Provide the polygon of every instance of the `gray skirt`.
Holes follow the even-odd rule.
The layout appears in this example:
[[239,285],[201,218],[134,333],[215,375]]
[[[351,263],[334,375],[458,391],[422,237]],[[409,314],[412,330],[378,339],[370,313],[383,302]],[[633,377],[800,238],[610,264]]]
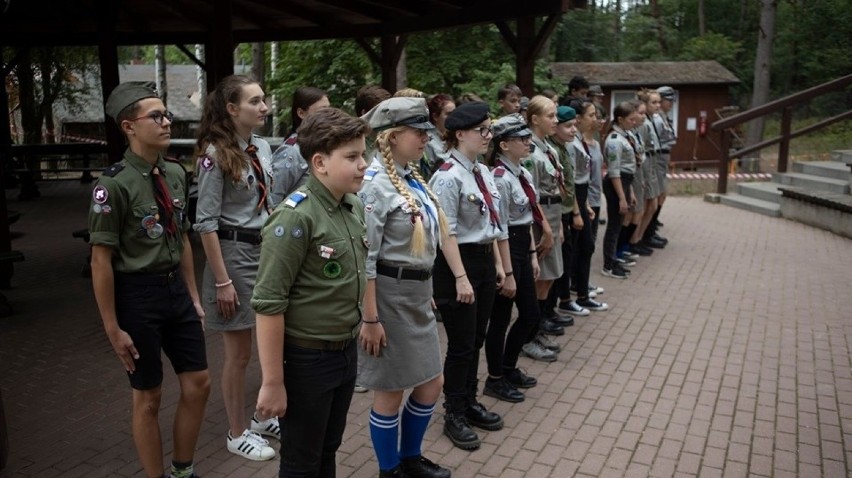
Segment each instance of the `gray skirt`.
[[377,274],[376,281],[376,294],[378,313],[386,334],[387,346],[381,348],[381,355],[377,357],[370,355],[359,345],[359,384],[368,389],[383,391],[398,391],[412,388],[430,381],[442,374],[442,365],[440,345],[435,316],[431,308],[432,290],[432,281],[402,280]]
[[[644,209],[644,202],[646,198],[645,177],[643,166],[638,166],[635,171],[633,181],[631,185],[632,190],[636,199],[636,204],[629,210],[634,213],[641,213]],[[629,196],[626,197],[629,204]]]
[[659,182],[657,178],[657,168],[656,164],[658,160],[656,153],[648,157],[642,165],[646,187],[646,191],[645,196],[646,200],[655,198],[660,195]]
[[[562,249],[558,234],[560,226],[562,223],[562,204],[552,204],[550,205],[541,205],[545,218],[551,227],[554,237],[554,245],[549,254],[543,258],[539,258],[540,274],[538,280],[555,280],[559,278],[563,275],[564,268],[562,254]],[[540,240],[542,232],[540,226],[534,226],[534,231],[536,242]],[[564,231],[565,235],[570,235],[570,231]]]
[[662,153],[657,157],[657,161],[655,163],[655,168],[657,175],[658,184],[660,193],[663,194],[666,192],[667,184],[667,176],[669,167],[670,157],[670,153]]
[[208,328],[217,331],[229,331],[249,329],[255,326],[255,313],[250,304],[259,264],[260,252],[260,246],[231,240],[220,239],[220,245],[225,266],[229,276],[237,293],[239,302],[234,316],[226,319],[219,313],[216,295],[215,278],[209,263],[205,264],[202,282],[202,303],[206,316],[205,320]]

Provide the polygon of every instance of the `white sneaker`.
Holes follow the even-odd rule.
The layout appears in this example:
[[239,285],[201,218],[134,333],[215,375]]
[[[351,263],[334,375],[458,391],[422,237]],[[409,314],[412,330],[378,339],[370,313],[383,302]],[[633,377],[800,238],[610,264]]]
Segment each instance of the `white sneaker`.
[[261,421],[257,419],[256,415],[253,415],[251,421],[250,430],[258,434],[278,439],[280,442],[281,434],[278,417],[274,417]]
[[229,431],[227,438],[227,449],[232,453],[254,461],[265,461],[270,460],[275,457],[276,453],[274,449],[269,446],[269,442],[261,437],[258,433],[247,429],[238,438],[232,438]]

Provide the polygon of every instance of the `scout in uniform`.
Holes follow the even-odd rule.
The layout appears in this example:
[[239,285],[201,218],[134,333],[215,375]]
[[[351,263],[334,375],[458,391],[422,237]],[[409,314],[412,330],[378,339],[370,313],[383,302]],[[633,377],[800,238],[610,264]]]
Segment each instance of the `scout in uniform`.
[[325,91],[312,87],[300,87],[295,90],[293,96],[291,104],[291,118],[292,128],[291,133],[273,154],[272,159],[274,174],[274,179],[269,199],[271,206],[274,208],[288,195],[306,182],[310,173],[309,162],[303,156],[299,148],[297,130],[305,117],[316,110],[331,105]]
[[[554,134],[557,124],[556,105],[546,97],[539,95],[531,99],[528,112],[527,122],[533,132],[532,141],[532,152],[522,164],[533,174],[533,187],[539,192],[539,202],[545,218],[541,226],[534,225],[537,241],[538,258],[541,271],[536,283],[536,291],[542,316],[538,331],[551,335],[564,335],[564,328],[556,321],[560,320],[547,298],[554,281],[563,275],[562,247],[563,233],[561,220],[563,196],[565,187],[563,165],[559,162],[558,153],[546,140],[547,136]],[[529,340],[534,340],[534,334]]]
[[659,94],[654,90],[642,89],[637,96],[645,104],[645,112],[642,125],[638,129],[646,148],[646,158],[641,167],[646,171],[645,175],[648,180],[649,197],[647,200],[641,223],[634,234],[631,242],[647,247],[660,249],[665,247],[666,243],[653,237],[653,229],[649,227],[658,206],[658,199],[661,193],[660,184],[657,176],[660,172],[658,167],[661,150],[660,141],[653,123],[653,115],[659,111],[661,99]]
[[629,212],[629,207],[637,201],[632,189],[633,178],[636,170],[636,152],[634,148],[635,140],[628,136],[627,131],[633,127],[631,116],[636,114],[636,108],[631,102],[623,102],[618,104],[614,110],[611,131],[608,135],[605,144],[605,158],[607,162],[607,172],[603,185],[603,191],[606,198],[608,220],[603,242],[604,256],[602,275],[626,280],[628,273],[617,261],[616,252],[623,219]]
[[[454,110],[456,106],[451,96],[444,94],[435,94],[426,102],[429,109],[429,118],[434,127],[426,132],[429,138],[425,155],[426,160],[428,164],[428,174],[423,177],[428,181],[432,175],[449,157],[446,144],[443,138],[446,134],[445,120],[450,113]],[[421,176],[424,172],[422,166],[421,168]]]
[[448,237],[443,239],[435,263],[433,275],[434,299],[443,319],[448,341],[444,369],[445,422],[444,432],[456,446],[466,450],[477,449],[481,441],[470,425],[487,430],[500,430],[504,424],[502,418],[477,402],[479,350],[484,343],[497,285],[513,291],[515,287],[511,276],[504,281],[501,256],[495,252],[494,243],[501,233],[499,218],[499,195],[490,172],[475,159],[486,152],[491,134],[487,103],[470,101],[459,106],[446,118],[447,140],[450,158],[433,176],[429,183],[445,212],[449,225]]
[[[359,196],[364,205],[369,250],[366,261],[367,288],[365,298],[365,317],[360,331],[359,366],[359,384],[375,391],[369,427],[381,477],[405,477],[448,478],[452,473],[421,456],[421,444],[443,385],[441,354],[436,321],[432,308],[431,272],[441,235],[448,225],[436,197],[425,183],[416,166],[426,145],[427,131],[434,128],[429,120],[425,99],[396,97],[383,101],[362,117],[377,133],[377,153],[368,170]],[[399,411],[405,389],[413,389],[405,403],[401,416]]]
[[275,451],[260,434],[280,438],[277,417],[258,418],[255,414],[248,427],[245,416],[245,374],[252,352],[252,329],[255,325],[255,315],[250,302],[260,258],[260,230],[269,215],[268,191],[272,184],[270,147],[266,141],[252,134],[252,129],[263,125],[269,110],[263,99],[263,91],[258,83],[245,76],[232,75],[223,79],[207,97],[198,134],[198,205],[194,230],[199,233],[207,258],[202,283],[202,296],[208,328],[222,333],[224,356],[222,375],[222,394],[230,428],[226,436],[226,446],[230,452],[255,461],[274,459]]
[[[538,201],[538,195],[532,185],[533,177],[519,162],[528,155],[532,132],[518,113],[499,118],[493,125],[494,134],[492,155],[493,173],[500,196],[500,210],[501,222],[504,226],[502,237],[508,240],[511,269],[516,280],[517,290],[514,298],[505,296],[502,291],[498,291],[495,297],[494,309],[488,327],[485,345],[488,373],[484,388],[484,394],[509,402],[522,402],[526,397],[518,388],[531,388],[537,384],[536,379],[527,375],[517,368],[519,354],[540,321],[540,312],[536,296],[535,283],[539,269],[532,228],[533,222],[542,223],[543,217]],[[544,348],[542,360],[556,361],[556,354]],[[518,310],[518,319],[509,327],[514,305]]]
[[365,265],[367,245],[363,206],[355,195],[360,189],[367,165],[364,159],[365,137],[370,132],[368,124],[335,108],[321,108],[306,117],[299,130],[298,145],[312,167],[306,184],[288,196],[271,215],[262,231],[261,260],[251,304],[257,313],[258,348],[262,377],[256,410],[264,416],[286,417],[281,423],[280,477],[302,476],[331,477],[335,476],[335,453],[341,443],[355,383],[357,358],[356,340],[363,315],[363,297],[366,286]]
[[498,90],[497,95],[497,101],[500,106],[500,110],[498,113],[500,117],[521,112],[520,111],[521,105],[521,98],[523,94],[520,88],[514,84],[507,84]]
[[[660,139],[660,154],[657,168],[661,194],[656,211],[650,227],[656,232],[662,225],[659,221],[659,215],[666,198],[667,178],[671,156],[671,150],[677,142],[677,135],[669,115],[676,100],[676,94],[674,89],[669,86],[661,86],[657,90],[661,97],[660,110],[654,115],[653,119],[656,130]],[[658,238],[666,242],[665,239],[657,235]]]
[[187,195],[186,173],[179,163],[164,160],[162,153],[169,145],[172,116],[149,84],[122,83],[112,91],[105,105],[105,112],[116,121],[130,144],[122,160],[106,169],[93,189],[88,221],[92,247],[92,277],[95,296],[106,333],[128,374],[133,391],[132,422],[134,440],[146,477],[163,477],[163,453],[158,420],[163,375],[160,351],[167,355],[178,377],[181,393],[175,414],[172,477],[183,478],[194,476],[193,457],[209,391],[209,380],[202,323],[204,312],[199,301],[194,274],[191,246],[187,235],[190,225],[185,211]]

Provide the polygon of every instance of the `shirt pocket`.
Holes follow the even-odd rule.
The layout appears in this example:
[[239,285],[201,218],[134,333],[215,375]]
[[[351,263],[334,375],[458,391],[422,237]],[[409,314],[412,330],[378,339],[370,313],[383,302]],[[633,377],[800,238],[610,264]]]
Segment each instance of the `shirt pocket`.
[[[256,179],[253,173],[249,173],[239,181],[230,180],[226,181],[226,188],[228,197],[234,201],[239,203],[246,202],[250,202],[254,199],[256,186]],[[249,182],[250,179],[251,185]]]
[[334,238],[317,243],[315,251],[320,262],[321,266],[321,274],[328,279],[336,279],[342,277],[348,277],[350,269],[353,273],[351,262],[350,244],[348,239],[342,238]]

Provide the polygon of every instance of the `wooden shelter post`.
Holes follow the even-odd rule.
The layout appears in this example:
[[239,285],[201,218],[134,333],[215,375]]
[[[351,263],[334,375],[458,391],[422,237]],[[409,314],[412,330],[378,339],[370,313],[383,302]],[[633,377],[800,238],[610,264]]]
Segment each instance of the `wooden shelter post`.
[[[9,102],[5,84],[5,78],[14,65],[7,65],[2,55],[3,49],[0,45],[0,65],[3,71],[4,84],[0,93],[0,139],[0,191],[5,187],[6,180],[5,171],[11,159],[11,146],[12,142],[9,118]],[[0,253],[11,251],[11,239],[6,198],[6,193],[0,194],[0,218],[4,218],[0,224]],[[0,284],[8,284],[12,274],[12,264],[4,262],[0,264]]]
[[534,76],[535,63],[548,39],[555,29],[559,22],[562,14],[553,14],[548,16],[540,28],[536,29],[536,17],[519,17],[516,22],[516,32],[512,30],[506,22],[497,22],[496,25],[510,49],[514,52],[516,59],[516,83],[525,95],[530,96],[535,94]]
[[208,39],[205,45],[205,60],[207,76],[207,92],[212,91],[222,79],[234,73],[234,44],[232,20],[233,7],[232,0],[215,0],[213,4],[215,13],[211,19],[212,24],[209,33]]

